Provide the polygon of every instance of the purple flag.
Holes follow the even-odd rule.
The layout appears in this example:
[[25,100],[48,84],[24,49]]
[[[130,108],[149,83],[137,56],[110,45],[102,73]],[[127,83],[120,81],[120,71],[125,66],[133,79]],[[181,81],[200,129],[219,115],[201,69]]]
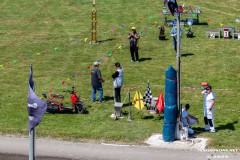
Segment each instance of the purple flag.
[[39,98],[34,92],[34,83],[33,79],[32,64],[30,67],[29,82],[28,99],[28,104],[27,108],[29,116],[29,131],[31,131],[40,123],[42,116],[45,112],[47,108],[47,103]]
[[[177,1],[175,0],[170,0],[166,1],[168,2],[168,7],[172,15],[174,16],[174,13],[176,13],[178,9]],[[166,3],[165,0],[164,3]]]

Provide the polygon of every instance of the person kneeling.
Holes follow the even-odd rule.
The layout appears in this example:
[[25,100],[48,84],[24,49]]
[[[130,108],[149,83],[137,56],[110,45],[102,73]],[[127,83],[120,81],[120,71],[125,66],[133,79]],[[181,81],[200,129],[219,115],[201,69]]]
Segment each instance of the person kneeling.
[[190,128],[193,124],[198,123],[199,123],[198,118],[194,117],[193,115],[189,114],[188,109],[189,111],[190,105],[188,104],[186,104],[184,109],[182,109],[182,121],[183,127],[188,127],[188,134],[194,134],[194,130],[191,128]]

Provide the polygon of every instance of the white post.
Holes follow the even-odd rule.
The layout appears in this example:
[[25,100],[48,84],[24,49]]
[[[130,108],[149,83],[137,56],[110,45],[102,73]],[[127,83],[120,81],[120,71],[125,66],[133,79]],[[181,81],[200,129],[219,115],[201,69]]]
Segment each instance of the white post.
[[36,131],[35,126],[33,130],[29,132],[29,160],[36,160],[35,144],[35,133]]

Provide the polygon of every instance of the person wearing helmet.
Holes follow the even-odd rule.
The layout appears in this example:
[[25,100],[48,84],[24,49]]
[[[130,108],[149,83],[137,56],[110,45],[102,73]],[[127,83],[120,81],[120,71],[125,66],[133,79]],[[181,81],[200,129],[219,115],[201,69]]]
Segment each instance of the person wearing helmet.
[[135,62],[136,59],[136,62],[139,62],[138,46],[138,41],[140,37],[138,33],[136,31],[136,27],[132,27],[131,30],[131,31],[128,36],[128,38],[130,41],[130,48],[131,58],[132,58],[131,62]]

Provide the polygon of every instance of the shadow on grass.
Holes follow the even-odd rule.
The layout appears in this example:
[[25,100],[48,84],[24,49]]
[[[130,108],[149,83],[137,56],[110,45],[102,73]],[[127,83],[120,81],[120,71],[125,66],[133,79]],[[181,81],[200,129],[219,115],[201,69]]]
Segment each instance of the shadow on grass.
[[206,132],[204,128],[200,127],[194,128],[196,127],[192,127],[193,131],[194,129],[195,134],[194,135],[200,134],[201,133]]
[[195,55],[192,53],[184,53],[186,54],[181,54],[181,57],[186,57]]
[[114,100],[114,97],[112,96],[104,96],[103,100],[106,101]]
[[127,107],[131,106],[132,108],[131,104],[132,106],[131,102],[130,104],[128,103],[124,103],[122,107]]
[[193,35],[192,37],[188,37],[186,38],[192,39],[196,37],[196,36]]
[[[49,111],[44,114],[79,114],[74,111]],[[89,112],[90,111],[86,110],[81,114],[89,114]]]
[[140,58],[139,61],[140,62],[148,60],[152,60],[152,58]]
[[153,119],[155,117],[152,115],[148,115],[143,117],[141,118],[143,119],[147,119],[145,120],[149,119]]
[[201,23],[197,23],[193,25],[208,25],[208,23],[207,22],[203,22]]
[[158,121],[162,119],[163,119],[163,114],[159,113],[161,114],[155,113],[151,113],[147,111],[146,111],[142,113],[141,118],[144,119],[148,120],[149,119],[153,119],[154,121]]
[[217,127],[216,126],[216,130],[235,130],[234,124],[237,124],[239,122],[237,120],[231,123],[228,123],[224,125],[221,125]]
[[159,39],[159,41],[166,41],[170,39],[166,38],[164,39]]
[[111,38],[109,39],[96,41],[99,43],[103,43],[115,40],[115,38]]
[[[217,127],[215,127],[216,131],[223,130],[235,130],[234,124],[237,124],[239,122],[237,121],[233,121],[235,122],[224,124],[226,125],[221,125]],[[196,127],[191,128],[195,131],[195,135],[194,133],[195,136],[199,134],[205,132],[209,132],[204,130],[206,129],[201,127],[194,128]]]

